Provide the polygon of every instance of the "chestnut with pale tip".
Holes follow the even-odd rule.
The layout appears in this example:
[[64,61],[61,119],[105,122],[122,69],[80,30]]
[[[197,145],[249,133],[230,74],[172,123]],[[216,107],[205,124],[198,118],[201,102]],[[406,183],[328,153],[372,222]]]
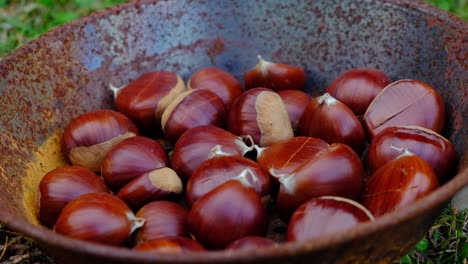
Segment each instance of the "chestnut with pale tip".
[[224,126],[226,111],[223,101],[214,93],[208,90],[202,89],[190,89],[181,94],[167,106],[162,115],[161,120],[161,125],[166,139],[174,144],[181,135],[190,128],[203,125],[212,125],[220,127]]
[[70,161],[74,165],[85,167],[95,172],[100,172],[102,162],[105,156],[110,149],[124,139],[135,136],[139,134],[138,130],[131,120],[121,113],[111,110],[97,110],[97,111],[85,113],[75,118],[65,127],[61,141],[61,151]]
[[205,251],[205,248],[198,242],[192,239],[185,237],[173,236],[165,237],[146,241],[135,246],[133,249],[137,251],[144,252],[151,252],[157,254],[178,254],[186,252],[190,252]]
[[156,135],[161,133],[161,116],[166,107],[180,94],[186,90],[184,82],[178,74],[168,71],[156,71],[146,73],[124,86],[119,88],[111,87],[114,93],[114,100],[117,110],[131,119],[137,126],[142,134],[149,135]]
[[368,166],[371,172],[373,172],[395,158],[402,154],[406,149],[424,159],[433,168],[439,179],[440,183],[446,182],[452,176],[455,169],[456,157],[456,153],[451,143],[445,138],[439,134],[431,130],[422,127],[414,126],[396,126],[387,128],[374,137],[369,146],[368,153]]
[[254,148],[252,139],[248,136],[243,138],[235,135],[221,128],[210,125],[205,125],[192,128],[183,133],[174,146],[171,158],[171,168],[174,169],[184,182],[187,182],[194,171],[206,160],[213,156],[228,155],[234,155],[243,156]]
[[249,159],[239,156],[216,156],[205,161],[195,170],[187,184],[186,193],[186,202],[189,207],[193,205],[196,201],[217,187],[230,180],[236,180],[241,182],[247,186],[251,186],[260,196],[262,200],[262,203],[266,205],[270,199],[270,193],[271,189],[269,176],[257,163]]
[[101,174],[109,188],[115,192],[117,192],[124,186],[137,177],[144,173],[152,171],[156,169],[169,166],[169,156],[159,142],[147,137],[137,136],[122,141],[115,145],[105,156],[102,163]]
[[257,236],[246,236],[230,243],[225,249],[227,250],[248,249],[254,249],[266,247],[274,246],[278,245],[278,243],[269,238],[265,237]]
[[302,91],[298,90],[281,90],[276,92],[280,96],[284,103],[289,116],[292,128],[294,132],[297,132],[297,128],[299,124],[299,121],[311,99],[310,95]]
[[82,195],[68,203],[63,209],[54,227],[55,232],[77,239],[103,244],[119,246],[123,244],[130,236],[134,231],[144,225],[144,219],[137,218],[131,210],[123,201],[111,194],[102,193],[90,193]]
[[387,127],[394,126],[421,126],[439,133],[442,131],[445,123],[445,108],[443,99],[440,95],[433,87],[426,83],[415,80],[406,79],[394,82],[385,87],[373,100],[366,111],[363,117],[365,124],[371,138],[375,136]]
[[167,201],[155,201],[145,205],[136,213],[136,217],[139,218],[145,219],[145,225],[135,231],[134,236],[135,245],[146,241],[172,236],[190,237],[188,229],[188,210],[175,202]]
[[334,196],[323,196],[311,199],[300,206],[293,214],[288,225],[287,237],[287,241],[308,241],[318,239],[324,236],[345,231],[357,226],[358,224],[370,221],[374,221],[374,215],[362,205],[350,199]]
[[267,224],[267,218],[266,213],[259,196],[252,187],[248,187],[236,180],[230,180],[214,189],[196,201],[190,210],[188,218],[189,231],[193,236],[207,248],[218,249],[224,248],[232,242],[240,238],[251,235],[262,236],[266,234]]
[[255,143],[263,147],[268,146],[279,141],[288,139],[294,136],[287,110],[280,96],[272,90],[265,88],[255,88],[245,92],[238,97],[234,102],[229,113],[228,124],[228,130],[237,135],[250,135]]
[[281,90],[291,89],[304,90],[306,79],[304,68],[282,63],[271,62],[264,60],[259,54],[257,57],[258,63],[244,76],[244,81],[246,89],[250,89],[258,87],[265,87],[276,91]]
[[199,70],[192,74],[190,78],[187,83],[187,89],[206,89],[211,91],[217,95],[223,102],[228,112],[234,100],[243,92],[243,88],[237,79],[229,73],[221,69],[213,67],[207,67]]
[[84,194],[98,192],[109,192],[109,191],[104,182],[99,176],[92,171],[86,168],[78,166],[66,166],[64,167],[57,168],[47,173],[41,180],[39,184],[39,212],[38,216],[41,223],[48,227],[53,227],[64,206],[77,197]]
[[343,143],[348,145],[359,154],[363,152],[366,140],[364,130],[360,122],[353,112],[344,104],[337,100],[327,93],[326,93],[321,96],[315,98],[309,103],[299,121],[298,130],[298,135],[321,138],[328,143]]
[[414,203],[417,200],[426,196],[439,187],[439,182],[437,177],[430,165],[426,161],[405,149],[403,154],[385,164],[372,174],[366,182],[362,199],[362,203],[375,217],[379,217],[387,213],[407,207]]
[[152,201],[161,200],[175,200],[181,196],[183,190],[183,186],[182,182],[174,170],[167,167],[159,168],[141,175],[130,182],[121,189],[117,194],[118,197],[128,204],[131,208],[138,209]]

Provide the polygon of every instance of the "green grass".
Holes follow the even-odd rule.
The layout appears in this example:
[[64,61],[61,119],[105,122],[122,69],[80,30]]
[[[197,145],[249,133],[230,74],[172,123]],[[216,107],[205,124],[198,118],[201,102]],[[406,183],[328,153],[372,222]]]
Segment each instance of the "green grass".
[[[75,0],[71,1],[59,0],[40,0],[36,1],[28,0],[0,0],[0,58],[32,39],[44,33],[51,28],[88,14],[96,10],[127,1],[124,0]],[[467,264],[468,252],[468,211],[456,212],[448,207],[441,215],[436,223],[422,240],[418,243],[416,247],[396,263],[436,263],[445,264],[460,263]],[[50,259],[39,250],[34,241],[7,229],[0,222],[0,263],[52,263]],[[442,9],[449,11],[465,20],[468,20],[468,0],[426,0],[430,3]]]

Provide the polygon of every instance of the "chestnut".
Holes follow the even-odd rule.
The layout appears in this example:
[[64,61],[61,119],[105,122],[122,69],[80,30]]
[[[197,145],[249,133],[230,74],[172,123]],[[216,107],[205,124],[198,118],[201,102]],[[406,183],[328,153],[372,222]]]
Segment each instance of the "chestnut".
[[89,193],[80,196],[68,203],[63,209],[55,225],[54,230],[58,233],[77,239],[110,245],[122,245],[136,229],[144,225],[144,219],[136,218],[130,208],[122,201],[118,198],[110,194],[109,193]]
[[257,56],[258,62],[254,68],[249,71],[245,76],[244,81],[246,89],[250,89],[258,87],[265,87],[276,91],[281,90],[292,89],[303,90],[306,82],[306,76],[303,68],[286,64],[270,62],[265,60],[259,55]]
[[373,68],[356,68],[347,71],[341,74],[335,79],[330,84],[326,89],[326,92],[347,106],[357,115],[363,115],[372,101],[387,85],[391,83],[391,79],[381,70]]
[[252,235],[261,236],[266,233],[267,225],[267,218],[260,197],[253,188],[247,187],[240,182],[235,180],[230,180],[214,189],[196,201],[189,212],[188,221],[189,231],[195,238],[205,246],[209,248],[218,249],[224,248],[231,243],[236,240],[243,237]]
[[298,134],[304,136],[317,137],[322,139],[328,143],[343,143],[348,145],[360,154],[364,149],[366,140],[364,130],[359,120],[349,108],[344,104],[337,100],[327,93],[326,93],[321,96],[315,98],[309,103],[299,121],[298,130]]
[[278,178],[280,185],[276,203],[278,212],[282,218],[286,219],[304,202],[312,198],[322,196],[339,196],[352,199],[357,199],[361,192],[364,177],[364,173],[360,158],[349,146],[339,143],[334,143],[329,146],[321,150],[314,155],[300,166],[290,173],[282,174],[278,174],[273,170],[269,173]]
[[145,241],[172,236],[177,236],[190,237],[188,229],[188,210],[175,202],[165,201],[155,201],[145,205],[136,213],[136,217],[139,218],[145,219],[145,225],[134,232],[134,239],[136,245]]
[[[277,174],[288,174],[293,172],[297,168],[309,160],[313,155],[329,146],[329,144],[319,138],[307,137],[293,137],[293,138],[275,143],[265,148],[256,147],[257,153],[257,163],[267,172],[273,171]],[[277,182],[278,177],[270,177]]]
[[276,92],[280,96],[284,103],[290,120],[293,131],[297,133],[297,129],[299,122],[299,120],[311,100],[310,95],[302,91],[298,90],[281,90]]
[[114,89],[114,100],[117,110],[131,119],[137,126],[142,134],[153,135],[161,133],[161,116],[166,107],[180,94],[186,90],[184,82],[180,76],[173,72],[165,71],[155,71],[143,74],[136,79],[132,81],[127,85],[119,89]]
[[304,241],[313,240],[334,233],[351,229],[361,223],[369,221],[374,221],[373,215],[362,205],[352,200],[346,198],[333,196],[323,196],[321,197],[313,198],[301,205],[293,214],[288,225],[287,238],[288,241]]
[[270,198],[270,182],[268,174],[256,163],[249,159],[239,156],[216,156],[205,161],[195,170],[187,184],[186,193],[186,202],[189,207],[201,197],[222,184],[230,180],[235,180],[239,181],[245,185],[254,188],[261,198],[263,203],[266,205]]
[[183,133],[174,146],[171,158],[171,167],[174,169],[184,182],[187,182],[194,170],[200,166],[200,164],[209,158],[214,155],[236,155],[243,156],[248,152],[253,150],[253,143],[248,136],[245,140],[251,142],[250,147],[244,140],[244,139],[225,130],[211,125],[205,125],[192,128]]
[[237,135],[250,135],[255,143],[263,147],[268,146],[279,141],[288,139],[294,136],[287,110],[280,96],[272,90],[265,88],[255,88],[245,92],[238,97],[234,102],[229,113],[228,124],[228,130]]
[[431,165],[438,177],[440,183],[445,182],[449,179],[455,169],[456,153],[451,143],[446,138],[431,130],[422,127],[414,126],[398,126],[394,127],[389,127],[383,130],[378,135],[374,137],[369,146],[368,155],[368,168],[373,172],[398,156],[403,153],[404,148],[422,158]]
[[102,179],[92,171],[86,168],[78,166],[66,166],[64,167],[57,168],[47,173],[41,180],[39,184],[39,219],[41,223],[48,227],[53,227],[64,206],[77,197],[86,193],[101,192],[110,192]]
[[175,200],[181,196],[183,190],[183,186],[182,182],[174,170],[166,167],[162,168],[159,168],[141,175],[136,178],[123,187],[116,195],[134,209],[137,209],[150,202],[158,200]]
[[255,248],[272,246],[276,246],[277,244],[276,242],[271,239],[266,237],[256,236],[247,236],[245,237],[244,237],[234,241],[228,245],[225,249],[233,250],[236,249]]
[[223,102],[228,112],[234,100],[243,92],[243,88],[234,76],[227,72],[221,69],[213,67],[207,67],[199,70],[192,74],[190,78],[187,83],[187,89],[206,89],[211,91],[217,95]]
[[429,194],[439,186],[439,181],[432,168],[426,161],[409,151],[405,150],[403,154],[385,164],[372,174],[366,182],[362,199],[362,204],[376,217],[378,217],[395,210],[409,206],[417,200]]
[[391,83],[376,96],[369,106],[363,117],[367,130],[372,138],[388,126],[403,126],[408,125],[421,126],[440,133],[444,126],[445,120],[445,106],[442,98],[435,89],[428,84],[420,81],[406,79],[408,80],[401,80]]
[[121,113],[111,110],[99,110],[83,114],[74,119],[65,127],[61,142],[61,151],[70,161],[74,165],[85,167],[95,172],[100,172],[102,161],[109,150],[118,143],[124,139],[138,135],[138,130],[131,120]]
[[153,252],[157,254],[164,253],[178,254],[179,253],[197,251],[205,251],[205,248],[195,240],[189,238],[176,236],[169,237],[165,237],[146,241],[135,246],[133,249],[139,251],[149,252]]
[[183,93],[170,103],[163,113],[161,120],[162,129],[167,140],[174,144],[181,135],[187,130],[194,127],[204,125],[214,125],[220,127],[224,125],[224,119],[226,115],[225,107],[223,101],[214,93],[208,90],[202,89],[192,89]]
[[163,147],[159,142],[149,138],[140,136],[136,136],[122,141],[115,145],[105,156],[102,163],[101,173],[106,183],[110,189],[116,192],[131,181],[142,174],[160,168],[169,166],[169,158]]

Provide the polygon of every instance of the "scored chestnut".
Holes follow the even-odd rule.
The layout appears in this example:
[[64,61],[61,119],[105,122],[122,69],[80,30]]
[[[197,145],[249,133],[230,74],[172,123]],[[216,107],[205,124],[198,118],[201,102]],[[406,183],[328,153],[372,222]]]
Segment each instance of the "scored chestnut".
[[244,81],[246,89],[250,89],[258,87],[265,87],[276,91],[281,90],[292,89],[303,90],[306,82],[306,76],[303,68],[281,63],[275,63],[264,60],[260,55],[257,56],[258,62],[254,68],[249,71],[245,76]]
[[110,194],[109,193],[89,193],[80,196],[68,203],[63,209],[54,227],[56,232],[76,239],[110,245],[122,245],[136,229],[144,225],[144,219],[136,218],[130,208],[122,201],[118,198]]
[[96,111],[83,114],[72,120],[65,128],[62,136],[61,145],[61,151],[70,161],[74,165],[85,167],[95,172],[100,172],[102,162],[104,157],[111,148],[124,139],[138,135],[138,130],[131,120],[121,113],[111,110],[98,110]]
[[298,127],[300,118],[303,114],[307,106],[311,100],[310,95],[302,91],[298,90],[281,90],[276,92],[280,96],[284,103],[289,116],[289,117],[293,131],[296,132]]
[[57,168],[47,173],[41,180],[39,184],[39,219],[41,223],[48,227],[53,227],[64,206],[71,201],[81,195],[96,192],[110,192],[102,179],[92,171],[86,168],[78,166],[66,166],[64,167]]
[[201,244],[194,240],[186,237],[174,236],[164,237],[143,242],[135,246],[133,249],[137,251],[152,252],[157,254],[164,253],[176,254],[180,253],[196,251],[205,251],[205,248]]

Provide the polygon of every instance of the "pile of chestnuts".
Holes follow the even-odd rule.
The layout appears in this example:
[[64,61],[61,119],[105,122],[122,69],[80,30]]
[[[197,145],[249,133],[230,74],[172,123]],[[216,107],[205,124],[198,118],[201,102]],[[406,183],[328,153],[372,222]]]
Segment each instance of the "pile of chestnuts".
[[[275,246],[282,242],[311,240],[348,229],[409,205],[428,194],[450,178],[456,165],[456,154],[450,142],[439,134],[444,127],[445,111],[443,99],[430,85],[416,80],[401,80],[393,82],[382,70],[367,68],[352,69],[337,77],[320,96],[313,98],[305,92],[306,76],[303,68],[281,63],[268,62],[259,56],[259,62],[244,77],[245,88],[229,73],[217,68],[204,68],[194,73],[186,83],[175,73],[167,71],[148,72],[121,88],[111,87],[114,93],[115,110],[99,110],[83,114],[73,119],[63,131],[61,150],[71,165],[54,169],[45,175],[39,185],[39,221],[61,235],[102,244],[131,247],[135,250],[163,253],[211,250],[232,250],[240,248]],[[272,217],[280,219],[286,230],[280,241],[268,237]]]

